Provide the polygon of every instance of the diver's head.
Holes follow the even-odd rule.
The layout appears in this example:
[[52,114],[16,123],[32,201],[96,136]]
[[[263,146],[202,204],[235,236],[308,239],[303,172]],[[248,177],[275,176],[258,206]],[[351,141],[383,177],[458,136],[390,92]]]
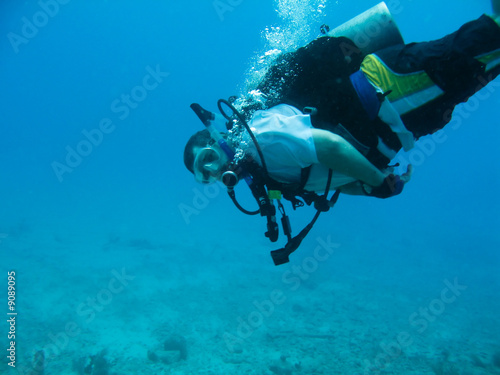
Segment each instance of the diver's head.
[[223,172],[225,172],[228,162],[229,162],[228,158],[221,148],[217,145],[211,137],[209,132],[205,129],[194,134],[187,143],[184,152],[184,162],[187,169],[194,174],[196,181],[201,183],[208,184],[215,182],[220,179]]

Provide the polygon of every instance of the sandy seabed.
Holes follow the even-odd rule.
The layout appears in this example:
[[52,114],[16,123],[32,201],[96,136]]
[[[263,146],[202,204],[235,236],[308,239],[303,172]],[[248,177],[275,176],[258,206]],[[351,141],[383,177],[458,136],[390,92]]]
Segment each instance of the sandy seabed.
[[[11,255],[10,262],[17,272],[16,370],[9,368],[4,356],[0,374],[58,375],[75,374],[111,375],[132,374],[250,374],[263,375],[338,374],[471,375],[500,374],[500,335],[498,287],[499,279],[494,270],[462,264],[443,266],[439,259],[406,259],[407,267],[395,266],[401,259],[390,259],[382,255],[369,257],[360,250],[370,246],[373,254],[382,253],[381,244],[359,240],[340,246],[330,253],[314,251],[320,242],[312,237],[301,254],[295,254],[291,264],[275,268],[267,254],[257,254],[251,242],[242,244],[236,252],[223,242],[208,245],[197,238],[168,243],[146,239],[96,238],[45,238],[35,233],[4,238],[1,246]],[[33,368],[34,359],[44,356],[43,370]],[[419,243],[396,244],[395,249],[420,247]]]

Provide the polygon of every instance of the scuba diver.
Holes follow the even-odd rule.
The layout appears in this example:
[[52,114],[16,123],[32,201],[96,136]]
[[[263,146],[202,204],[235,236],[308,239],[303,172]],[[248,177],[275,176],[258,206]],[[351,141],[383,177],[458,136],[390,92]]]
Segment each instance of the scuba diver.
[[[400,149],[411,150],[419,138],[441,129],[451,120],[453,109],[489,83],[500,73],[500,0],[492,0],[494,15],[486,15],[465,24],[457,31],[436,41],[405,44],[391,18],[384,21],[387,31],[367,44],[358,42],[359,28],[329,31],[327,26],[321,28],[324,35],[293,52],[281,54],[268,69],[264,77],[247,97],[219,101],[218,106],[224,118],[225,130],[214,128],[219,117],[194,103],[191,107],[208,128],[194,134],[187,143],[184,153],[184,164],[200,184],[220,181],[228,187],[228,193],[239,209],[248,214],[259,214],[268,218],[267,236],[274,242],[277,238],[276,210],[273,201],[277,200],[284,232],[289,239],[285,248],[271,252],[276,265],[284,263],[309,231],[319,215],[333,206],[340,193],[386,198],[400,194],[412,175],[411,164],[403,175],[395,175],[390,164]],[[298,236],[292,238],[288,218],[280,201],[282,197],[292,202],[293,208],[312,203],[318,211],[313,220]],[[258,204],[258,211],[247,211],[236,202],[234,187],[239,180],[246,180]],[[337,190],[332,198],[327,198],[329,190]],[[379,48],[383,38],[390,40]]]

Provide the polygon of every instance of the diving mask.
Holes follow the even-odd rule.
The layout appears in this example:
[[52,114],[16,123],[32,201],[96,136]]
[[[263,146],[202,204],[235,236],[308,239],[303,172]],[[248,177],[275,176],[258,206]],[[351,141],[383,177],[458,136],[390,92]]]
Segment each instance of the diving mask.
[[194,161],[193,167],[194,171],[194,175],[197,182],[205,184],[210,184],[216,182],[219,178],[221,174],[221,170],[225,161],[221,154],[218,150],[211,147],[205,147],[198,152]]

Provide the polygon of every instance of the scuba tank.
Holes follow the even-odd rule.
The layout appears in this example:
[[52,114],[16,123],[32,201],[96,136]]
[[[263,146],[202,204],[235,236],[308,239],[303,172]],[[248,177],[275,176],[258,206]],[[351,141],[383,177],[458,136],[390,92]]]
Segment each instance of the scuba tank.
[[403,38],[385,2],[382,2],[350,20],[332,30],[328,30],[328,26],[324,32],[324,36],[335,37],[346,37],[353,41],[360,50],[366,55],[381,49],[398,44],[404,44]]

